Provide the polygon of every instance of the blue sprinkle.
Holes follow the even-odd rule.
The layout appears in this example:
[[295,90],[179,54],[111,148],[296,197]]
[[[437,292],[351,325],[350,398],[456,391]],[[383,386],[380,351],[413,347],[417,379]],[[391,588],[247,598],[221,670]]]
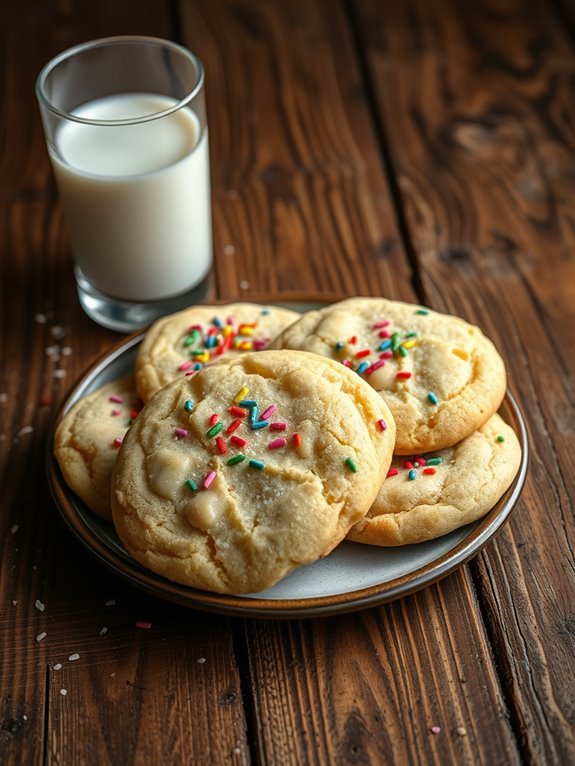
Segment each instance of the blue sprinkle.
[[250,423],[250,426],[252,430],[258,430],[266,427],[269,426],[270,422],[269,420],[265,420],[261,421],[254,421]]
[[203,368],[203,364],[198,362],[194,364],[193,368],[195,371],[199,370]]
[[253,406],[250,410],[249,419],[251,424],[252,423],[257,422],[259,414],[259,410],[257,406]]
[[439,400],[437,396],[434,392],[428,392],[427,397],[429,401],[433,404],[437,404]]
[[217,317],[214,317],[212,320],[212,324],[219,329],[223,328],[222,327],[222,323],[221,320]]
[[391,346],[391,340],[389,339],[385,339],[380,345],[378,349],[378,350],[383,351],[390,348]]
[[184,408],[187,412],[191,412],[194,406],[194,402],[191,400],[186,400],[185,405],[184,403]]
[[242,408],[249,408],[256,407],[258,403],[254,400],[250,400],[244,399],[240,401],[238,406]]
[[261,313],[263,314],[261,315],[266,315],[266,316],[270,314],[271,312],[269,308],[264,308]]
[[336,351],[340,351],[344,346],[344,344],[342,341],[338,341],[335,345],[335,349]]
[[415,469],[411,469],[409,472],[408,476],[409,480],[415,480],[417,477],[417,472]]
[[254,459],[250,459],[248,464],[250,467],[262,470],[265,468],[265,464],[261,461]]
[[356,371],[359,375],[363,374],[365,371],[370,365],[370,363],[363,361],[365,362],[361,362]]

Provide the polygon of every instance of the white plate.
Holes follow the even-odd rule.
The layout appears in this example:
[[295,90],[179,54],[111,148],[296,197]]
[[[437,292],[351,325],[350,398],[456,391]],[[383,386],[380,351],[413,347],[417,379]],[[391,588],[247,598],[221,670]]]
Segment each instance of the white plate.
[[[53,496],[63,519],[80,542],[105,566],[132,584],[158,597],[190,607],[216,612],[263,618],[309,617],[357,610],[392,600],[426,586],[453,571],[474,556],[498,532],[515,506],[525,481],[528,459],[528,441],[523,416],[512,395],[507,393],[499,413],[516,431],[523,452],[519,471],[511,487],[488,514],[476,522],[430,542],[396,548],[381,548],[345,541],[324,559],[298,569],[268,590],[251,595],[226,596],[198,590],[174,583],[145,569],[129,556],[111,525],[94,515],[66,485],[53,454],[53,428],[50,433],[47,448],[48,476]],[[109,382],[131,372],[143,333],[122,342],[90,368],[81,378],[61,406],[59,418],[80,398]],[[305,310],[313,306],[307,303],[284,303],[292,309]]]

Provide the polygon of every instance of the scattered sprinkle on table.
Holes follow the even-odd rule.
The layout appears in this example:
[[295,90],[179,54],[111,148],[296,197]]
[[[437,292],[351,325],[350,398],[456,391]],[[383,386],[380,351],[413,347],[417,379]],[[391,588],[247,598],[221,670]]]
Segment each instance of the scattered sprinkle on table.
[[108,631],[108,628],[105,626],[101,628],[99,635],[101,636],[105,635]]
[[61,669],[62,667],[62,663],[57,662],[53,667],[53,670],[57,671]]
[[152,623],[151,622],[143,621],[137,621],[135,624],[137,628],[145,629],[147,630],[151,629],[152,625]]
[[45,610],[45,606],[43,602],[38,599],[35,602],[35,608],[42,612]]
[[36,641],[39,642],[43,641],[46,638],[47,634],[46,632],[42,632],[36,636]]
[[441,731],[441,727],[440,727],[436,725],[431,727],[430,728],[430,732],[435,735],[439,734]]
[[69,654],[68,660],[71,661],[75,661],[79,659],[80,658],[80,654],[78,653],[74,653],[70,655]]
[[10,531],[12,535],[16,534],[17,533],[19,529],[19,525],[17,524],[13,524],[10,530]]
[[67,689],[63,688],[61,688],[59,692],[61,696],[66,696],[68,692]]
[[199,664],[204,664],[206,662],[206,658],[202,657],[201,657],[196,660],[196,662]]
[[108,599],[110,600],[106,601],[104,605],[107,607],[115,606],[116,604],[116,599]]

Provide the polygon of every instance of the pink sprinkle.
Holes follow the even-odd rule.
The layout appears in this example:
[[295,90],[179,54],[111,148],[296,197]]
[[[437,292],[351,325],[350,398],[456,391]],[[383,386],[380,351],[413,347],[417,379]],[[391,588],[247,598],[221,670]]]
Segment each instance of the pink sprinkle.
[[253,341],[253,347],[255,351],[259,351],[263,350],[267,347],[268,343],[266,340],[262,340],[258,339]]
[[272,404],[261,414],[260,419],[263,420],[267,420],[276,411],[277,407],[275,404]]
[[379,427],[381,431],[383,431],[387,430],[387,424],[385,420],[383,419],[379,419],[377,422]]
[[390,477],[398,475],[399,472],[398,469],[394,468],[390,468],[387,473],[387,477]]
[[287,423],[285,422],[276,421],[269,424],[271,425],[269,426],[270,430],[277,431],[283,431],[287,429]]
[[113,441],[113,446],[118,447],[122,444],[123,438],[121,437],[115,437]]
[[372,329],[378,329],[389,326],[390,322],[390,320],[382,320],[377,322],[372,325]]
[[350,360],[346,359],[342,361],[342,364],[348,368],[352,368],[352,364],[351,364]]
[[391,337],[389,331],[385,330],[383,330],[379,332],[379,337],[382,339],[386,339]]
[[284,438],[280,438],[273,440],[269,443],[268,448],[271,449],[277,449],[283,447],[287,444],[287,440]]
[[176,428],[174,432],[177,437],[184,438],[188,436],[188,432],[186,429],[182,428]]
[[178,368],[179,371],[186,371],[192,367],[194,363],[193,361],[189,360],[188,360],[179,365]]
[[416,457],[416,461],[420,466],[424,466],[426,465],[426,461],[423,457],[419,456]]
[[209,488],[215,479],[216,477],[216,472],[214,471],[210,471],[206,476],[203,482],[203,488],[205,489],[209,489]]
[[234,316],[231,315],[227,317],[226,322],[230,327],[234,328],[236,324],[236,320]]
[[109,397],[109,401],[116,403],[122,403],[124,402],[124,398],[122,396],[118,395],[112,395]]
[[431,733],[435,735],[439,734],[441,732],[441,728],[438,726],[433,726],[429,728],[430,733]]
[[135,624],[137,628],[145,629],[149,629],[153,626],[151,622],[143,621],[137,621]]
[[391,359],[393,356],[393,352],[388,350],[383,352],[382,352],[379,357],[382,360]]
[[380,359],[375,362],[371,364],[369,368],[366,370],[366,374],[369,375],[375,371],[385,366],[386,362],[385,360],[381,359]]
[[121,410],[117,409],[113,409],[111,412],[111,416],[118,416],[121,414]]

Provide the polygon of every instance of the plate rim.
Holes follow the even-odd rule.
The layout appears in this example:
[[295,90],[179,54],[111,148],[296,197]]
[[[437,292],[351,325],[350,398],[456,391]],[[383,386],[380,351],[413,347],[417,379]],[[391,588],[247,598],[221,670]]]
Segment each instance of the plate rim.
[[[529,459],[529,444],[525,419],[514,395],[507,388],[502,405],[507,410],[505,419],[515,431],[521,446],[521,458],[518,471],[510,487],[487,514],[475,522],[468,535],[448,551],[414,570],[387,581],[344,593],[288,599],[272,599],[213,593],[178,584],[144,568],[136,560],[123,559],[84,522],[67,493],[72,492],[65,483],[53,451],[54,430],[61,417],[73,403],[79,391],[115,361],[141,342],[146,332],[146,327],[120,340],[97,357],[70,387],[54,414],[48,429],[46,444],[46,470],[50,491],[61,518],[76,539],[97,561],[123,580],[154,597],[189,608],[232,616],[267,619],[282,619],[305,618],[347,613],[386,603],[415,592],[436,582],[459,568],[480,552],[499,532],[514,509],[525,484]],[[279,296],[273,300],[243,301],[269,304],[310,303],[329,303],[325,296],[302,296],[301,300]],[[77,502],[82,501],[74,495]]]

